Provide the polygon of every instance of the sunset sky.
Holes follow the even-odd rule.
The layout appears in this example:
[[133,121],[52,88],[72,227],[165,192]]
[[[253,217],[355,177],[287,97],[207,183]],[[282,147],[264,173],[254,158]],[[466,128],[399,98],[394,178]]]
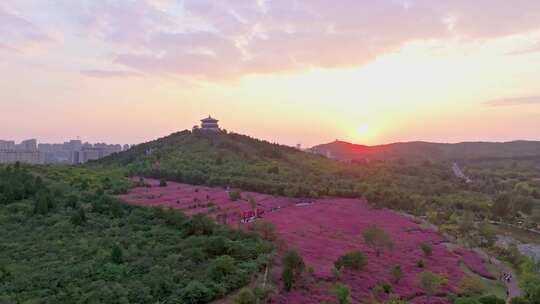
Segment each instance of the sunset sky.
[[415,140],[450,142],[479,140],[500,141],[519,139],[540,139],[540,0],[334,0],[55,0],[1,0],[0,8],[0,139],[18,140],[35,137],[42,142],[59,142],[78,136],[91,142],[138,143],[191,127],[209,114],[218,118],[225,129],[284,144],[309,146],[339,139],[364,144],[373,144]]

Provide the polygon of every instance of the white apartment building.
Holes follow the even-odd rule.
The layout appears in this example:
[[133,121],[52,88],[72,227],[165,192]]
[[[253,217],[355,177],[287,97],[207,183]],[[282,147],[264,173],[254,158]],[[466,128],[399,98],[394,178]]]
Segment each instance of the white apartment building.
[[20,162],[36,164],[42,163],[41,153],[37,151],[15,151],[0,151],[0,163],[11,163]]
[[12,163],[16,162],[35,163],[68,164],[78,164],[85,163],[92,160],[96,160],[122,151],[122,146],[102,143],[97,143],[93,145],[87,142],[83,144],[81,140],[71,140],[62,144],[53,144],[41,143],[38,145],[36,139],[30,139],[17,144],[13,141],[0,140],[0,163]]
[[0,140],[0,151],[11,151],[15,150],[15,143],[14,141],[10,141]]

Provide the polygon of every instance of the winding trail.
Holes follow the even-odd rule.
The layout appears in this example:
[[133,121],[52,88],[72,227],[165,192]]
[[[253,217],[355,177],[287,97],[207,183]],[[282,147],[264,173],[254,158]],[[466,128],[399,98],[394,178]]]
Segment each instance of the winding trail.
[[512,278],[509,282],[505,281],[503,281],[507,289],[508,293],[507,299],[507,303],[510,303],[511,298],[520,297],[522,294],[521,290],[518,285],[517,278],[514,272],[508,267],[501,263],[500,265],[504,272],[510,274]]
[[502,281],[506,287],[508,293],[507,298],[507,303],[510,303],[511,298],[520,297],[522,294],[522,292],[518,285],[517,277],[514,271],[499,260],[488,255],[480,249],[475,249],[475,251],[481,255],[486,259],[490,260],[501,269],[501,271],[505,273],[510,274],[512,279],[508,282],[504,280]]

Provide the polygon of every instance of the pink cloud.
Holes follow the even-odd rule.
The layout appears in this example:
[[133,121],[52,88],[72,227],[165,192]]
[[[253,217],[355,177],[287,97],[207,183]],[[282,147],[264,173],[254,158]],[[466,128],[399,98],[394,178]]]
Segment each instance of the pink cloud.
[[[313,67],[341,67],[365,64],[380,55],[398,48],[408,41],[420,39],[439,39],[451,36],[445,20],[451,17],[455,20],[454,28],[460,35],[473,39],[488,38],[532,29],[540,26],[540,4],[535,1],[520,1],[519,5],[510,7],[505,1],[448,1],[444,3],[431,1],[411,1],[406,5],[401,1],[354,1],[350,0],[335,2],[321,0],[295,1],[276,0],[267,2],[264,8],[252,1],[185,1],[186,14],[203,21],[207,28],[206,32],[192,33],[151,33],[149,41],[149,48],[153,54],[126,54],[118,56],[116,62],[150,73],[159,72],[175,74],[193,74],[214,77],[213,73],[233,77],[251,73],[278,72]],[[207,54],[186,54],[186,50],[200,48]]]
[[[150,0],[116,1],[110,0],[76,1],[61,0],[59,6],[67,17],[75,20],[75,31],[86,37],[103,40],[113,51],[113,62],[142,73],[203,76],[209,78],[237,78],[247,74],[291,71],[314,67],[328,68],[357,66],[370,62],[378,56],[398,49],[406,43],[416,40],[446,39],[458,35],[464,39],[486,39],[528,31],[540,28],[540,0],[517,0],[510,3],[506,0],[454,0],[450,1],[416,0],[382,0],[378,1],[356,0],[329,1],[325,0],[278,0],[264,1],[242,0],[187,0],[180,2],[165,0]],[[7,22],[21,31],[28,40],[40,40],[39,31],[31,31],[29,25],[12,21]],[[2,19],[6,19],[0,12],[0,34],[2,31]]]
[[18,52],[27,48],[53,43],[54,39],[41,29],[23,17],[18,14],[0,6],[0,37],[2,37],[2,42],[0,48],[7,51]]
[[106,70],[81,70],[81,74],[88,77],[101,78],[125,77],[140,77],[141,75],[140,73],[128,71]]

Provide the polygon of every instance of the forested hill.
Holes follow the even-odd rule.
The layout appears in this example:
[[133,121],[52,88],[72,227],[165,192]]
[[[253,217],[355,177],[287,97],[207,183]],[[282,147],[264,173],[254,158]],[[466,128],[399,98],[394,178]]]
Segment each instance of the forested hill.
[[331,143],[316,146],[311,149],[313,152],[328,156],[335,159],[346,160],[355,160],[374,159],[385,160],[392,159],[446,161],[467,160],[493,158],[514,158],[533,157],[540,156],[540,141],[517,141],[500,143],[490,142],[467,142],[452,144],[421,142],[409,142],[372,146],[358,145],[342,141],[336,141]]
[[127,151],[107,157],[89,166],[125,167],[130,175],[139,175],[195,184],[228,186],[268,193],[296,196],[337,194],[351,196],[351,186],[347,179],[336,179],[336,177],[349,174],[360,175],[359,171],[348,170],[349,165],[289,147],[255,139],[248,136],[231,133],[215,133],[199,131],[182,131],[150,142],[138,145]]
[[128,205],[115,199],[110,195],[127,190],[131,183],[117,170],[95,170],[74,166],[17,165],[9,166],[0,165],[0,294],[0,303],[100,303],[107,304],[130,303],[207,303],[231,293],[250,282],[254,274],[266,264],[273,245],[252,233],[219,225],[203,214],[189,218],[178,211]]

